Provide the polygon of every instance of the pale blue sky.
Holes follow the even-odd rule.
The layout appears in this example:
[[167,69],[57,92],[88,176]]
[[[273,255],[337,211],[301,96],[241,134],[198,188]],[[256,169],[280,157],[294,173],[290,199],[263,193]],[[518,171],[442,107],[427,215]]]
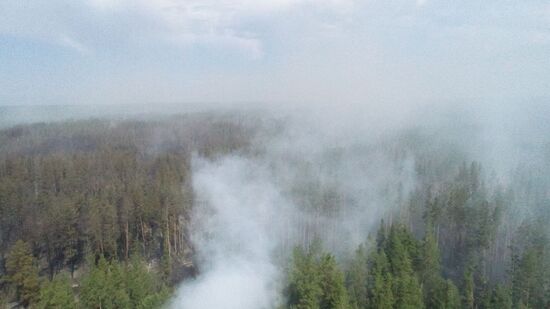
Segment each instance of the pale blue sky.
[[0,105],[37,104],[105,104],[167,102],[261,102],[349,104],[364,104],[380,102],[460,101],[470,99],[502,99],[550,97],[550,2],[531,0],[518,1],[494,0],[475,1],[395,0],[164,0],[157,1],[133,0],[44,1],[38,0],[0,0]]

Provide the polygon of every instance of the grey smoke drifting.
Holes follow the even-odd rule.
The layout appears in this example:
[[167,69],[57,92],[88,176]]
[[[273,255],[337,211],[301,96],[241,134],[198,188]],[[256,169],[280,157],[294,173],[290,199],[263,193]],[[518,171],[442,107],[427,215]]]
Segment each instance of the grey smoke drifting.
[[193,185],[197,199],[190,229],[200,271],[197,279],[183,283],[171,305],[175,308],[239,308],[243,309],[274,308],[282,302],[280,285],[284,275],[283,268],[293,247],[297,245],[307,246],[315,239],[320,239],[326,248],[337,254],[350,252],[366,239],[369,232],[384,214],[395,209],[414,186],[414,159],[407,153],[392,154],[394,145],[382,144],[381,136],[385,134],[361,131],[361,135],[353,136],[349,126],[319,124],[316,117],[298,119],[282,117],[274,122],[280,131],[269,134],[258,134],[252,150],[248,153],[209,160],[195,157],[193,161]]
[[[409,215],[408,200],[420,181],[446,181],[445,177],[453,177],[456,167],[472,160],[481,162],[493,186],[512,182],[514,169],[521,163],[531,165],[528,170],[550,170],[544,158],[549,152],[547,134],[550,130],[546,122],[548,107],[531,104],[527,108],[509,104],[474,104],[467,106],[440,106],[436,111],[423,107],[400,109],[377,107],[305,110],[273,113],[261,117],[264,124],[257,134],[250,150],[215,159],[193,158],[193,185],[197,198],[190,227],[200,273],[197,278],[183,283],[170,306],[174,308],[228,308],[253,309],[274,308],[281,304],[281,284],[284,278],[284,269],[294,245],[307,246],[315,239],[320,239],[326,249],[343,258],[364,242],[382,218],[396,220]],[[437,174],[419,176],[418,166],[429,164]]]
[[278,291],[276,286],[279,273],[271,258],[271,254],[277,244],[288,216],[289,206],[270,181],[269,170],[254,160],[237,157],[229,157],[216,162],[211,162],[200,159],[195,160],[193,185],[198,199],[193,218],[193,241],[197,249],[199,264],[202,274],[194,281],[184,284],[173,304],[173,308],[271,308],[276,304]]

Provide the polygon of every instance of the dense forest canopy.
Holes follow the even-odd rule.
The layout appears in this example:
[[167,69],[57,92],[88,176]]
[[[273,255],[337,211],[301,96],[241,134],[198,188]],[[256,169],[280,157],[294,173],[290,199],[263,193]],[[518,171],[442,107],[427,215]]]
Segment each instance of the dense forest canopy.
[[162,306],[181,308],[547,308],[550,304],[550,230],[547,223],[550,218],[550,141],[543,123],[533,135],[512,135],[505,145],[477,118],[454,114],[414,120],[398,125],[375,122],[327,123],[327,116],[234,111],[193,113],[147,117],[109,117],[7,126],[0,131],[0,219],[1,305],[37,308],[154,308]]
[[52,308],[93,309],[152,308],[182,309],[550,309],[550,0],[495,1],[363,0],[0,0],[0,308],[19,309]]

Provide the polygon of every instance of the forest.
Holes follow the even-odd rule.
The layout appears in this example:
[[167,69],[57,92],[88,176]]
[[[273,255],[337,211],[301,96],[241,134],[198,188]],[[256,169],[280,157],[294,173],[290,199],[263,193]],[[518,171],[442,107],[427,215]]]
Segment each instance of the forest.
[[186,228],[189,210],[193,203],[189,165],[192,151],[205,156],[214,156],[246,146],[247,128],[235,122],[204,115],[190,119],[178,117],[162,123],[130,121],[115,123],[99,120],[11,127],[0,132],[0,247],[2,258],[2,302],[6,305],[14,300],[21,305],[39,308],[67,308],[77,306],[73,295],[78,294],[78,306],[85,308],[156,308],[167,299],[174,284],[195,272],[192,261],[192,244],[188,241]]
[[[550,219],[549,142],[542,145],[542,161],[516,162],[505,177],[439,129],[406,128],[371,139],[358,133],[355,140],[326,145],[320,142],[304,148],[293,130],[307,131],[286,118],[236,113],[198,113],[142,119],[92,119],[16,125],[0,130],[0,305],[10,308],[208,308],[205,302],[186,302],[193,296],[185,289],[203,283],[217,268],[257,255],[277,270],[267,280],[273,300],[259,308],[329,309],[336,308],[550,308]],[[204,189],[217,174],[203,172],[221,169],[229,163],[238,166],[231,173],[244,173],[243,178],[228,178],[247,198],[229,195],[216,199]],[[272,185],[276,190],[274,201],[258,214],[251,208],[238,208],[247,203],[257,205],[250,195]],[[244,231],[218,230],[219,224],[240,225],[243,218],[253,221],[242,223]],[[249,188],[257,172],[267,180]],[[256,233],[260,241],[240,237]],[[213,299],[224,293],[210,288]]]

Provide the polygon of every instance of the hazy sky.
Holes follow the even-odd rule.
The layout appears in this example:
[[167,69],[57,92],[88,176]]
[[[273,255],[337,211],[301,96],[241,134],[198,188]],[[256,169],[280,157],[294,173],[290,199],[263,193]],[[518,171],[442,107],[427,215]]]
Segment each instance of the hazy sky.
[[0,0],[0,105],[180,102],[319,102],[331,104],[377,102],[407,102],[485,98],[525,98],[550,96],[550,2],[531,0],[516,1],[494,0],[437,1],[433,0],[190,0],[92,0],[84,1]]

